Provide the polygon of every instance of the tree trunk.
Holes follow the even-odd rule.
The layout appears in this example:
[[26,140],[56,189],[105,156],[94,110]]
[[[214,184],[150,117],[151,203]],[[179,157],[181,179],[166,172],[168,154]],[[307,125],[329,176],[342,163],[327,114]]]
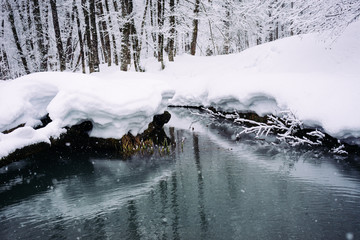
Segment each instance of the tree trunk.
[[223,54],[229,54],[230,52],[230,14],[230,4],[227,0],[225,3],[225,10],[226,14],[225,18],[223,22],[224,22],[224,41]]
[[32,27],[31,11],[30,6],[30,0],[27,0],[26,6],[27,18],[27,30],[30,32],[26,40],[27,50],[27,51],[29,55],[30,61],[32,61],[33,63],[37,62],[35,60],[34,52],[34,49],[33,34],[31,31]]
[[67,63],[70,63],[70,68],[74,67],[73,66],[74,51],[73,46],[73,30],[76,23],[75,22],[75,12],[76,0],[73,0],[72,7],[71,16],[69,12],[68,11],[66,15],[67,17],[67,23],[66,27],[67,27],[71,28],[67,31],[67,37],[65,51],[65,58]]
[[[150,8],[150,23],[152,27],[155,27],[155,22],[154,18],[156,18],[156,16],[154,12],[155,6],[153,6],[153,4],[152,0],[150,0],[150,4],[149,2]],[[158,52],[156,48],[158,47],[157,44],[157,36],[158,34],[154,31],[151,32],[152,41],[153,39],[154,49],[153,54],[155,58],[157,58]]]
[[48,69],[48,56],[50,45],[49,25],[48,18],[49,20],[49,5],[46,0],[44,4],[43,2],[42,5],[44,8],[44,19],[43,23],[44,35],[44,53],[46,64],[46,72]]
[[97,2],[97,6],[98,14],[100,19],[99,24],[99,30],[101,26],[100,36],[101,34],[101,39],[103,39],[103,50],[105,61],[106,62],[108,63],[108,66],[111,66],[112,62],[111,52],[110,39],[110,38],[106,22],[104,14],[103,6],[101,1],[99,1]]
[[122,16],[125,21],[124,25],[121,30],[122,34],[121,55],[121,64],[120,68],[123,72],[128,70],[128,66],[131,62],[130,43],[130,26],[129,13],[128,11],[130,2],[132,5],[132,0],[124,0],[121,7],[122,9]]
[[37,36],[36,35],[37,40],[37,44],[39,49],[40,55],[40,71],[42,72],[47,71],[47,50],[44,41],[44,37],[45,35],[43,29],[41,15],[40,10],[40,6],[38,0],[33,0],[33,14],[36,32]]
[[157,0],[158,20],[158,26],[159,30],[158,39],[158,60],[161,64],[161,69],[163,69],[165,68],[163,56],[164,46],[163,23],[164,25],[164,8],[165,4],[164,0]]
[[95,0],[89,0],[90,2],[89,6],[90,14],[90,18],[91,34],[92,42],[91,46],[91,50],[93,58],[94,68],[94,72],[99,72],[99,65],[98,46],[98,41],[96,24],[95,5]]
[[82,0],[82,8],[84,16],[85,26],[85,35],[86,43],[87,49],[86,47],[88,59],[89,72],[91,73],[94,72],[94,66],[92,48],[92,44],[90,32],[90,31],[89,12],[87,4],[87,0]]
[[4,46],[2,46],[2,49],[0,51],[0,80],[5,80],[10,78],[9,72],[9,68],[8,59],[6,52],[4,48]]
[[80,50],[79,58],[81,58],[82,70],[83,73],[86,73],[85,66],[85,60],[84,47],[83,38],[81,30],[81,25],[79,17],[79,13],[76,4],[75,0],[74,3],[74,14],[76,15],[76,19],[78,30],[78,36],[79,40]]
[[175,31],[175,0],[170,0],[169,4],[170,6],[170,20],[169,18],[170,24],[170,34],[169,39],[168,54],[168,58],[170,62],[173,62],[174,60],[174,49]]
[[8,11],[8,16],[15,43],[18,53],[19,54],[26,74],[30,74],[30,72],[28,66],[27,61],[23,53],[23,50],[22,50],[20,41],[18,35],[15,23],[13,9],[12,11],[11,5],[10,5],[8,0],[6,0],[7,7]]
[[[10,78],[9,73],[9,67],[7,54],[4,47],[4,46],[3,42],[1,45],[0,52],[0,80],[4,80]],[[3,39],[4,35],[4,19],[2,19],[0,29],[0,39]]]
[[52,14],[54,29],[56,41],[56,45],[60,63],[60,71],[64,71],[66,69],[65,56],[64,52],[63,47],[61,36],[60,25],[59,25],[57,9],[56,4],[56,0],[50,0],[50,3]]
[[[119,64],[118,59],[117,49],[116,44],[115,36],[113,32],[113,27],[111,19],[109,5],[108,0],[105,0],[105,7],[108,15],[109,27],[109,28],[112,33],[111,35],[112,35],[113,52],[114,57],[114,61],[115,65],[117,65]],[[111,51],[111,46],[110,49]]]
[[195,17],[193,21],[193,26],[192,39],[191,43],[190,52],[191,55],[195,55],[196,51],[197,40],[198,32],[198,16],[200,4],[200,0],[195,0],[195,4],[194,13]]

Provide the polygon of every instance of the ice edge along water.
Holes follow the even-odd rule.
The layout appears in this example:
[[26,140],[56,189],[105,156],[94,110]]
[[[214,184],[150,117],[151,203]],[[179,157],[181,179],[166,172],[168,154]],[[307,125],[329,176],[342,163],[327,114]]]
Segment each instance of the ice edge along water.
[[[360,35],[360,22],[355,22],[347,28],[343,35],[332,45],[322,41],[319,34],[296,36],[257,46],[238,54],[210,57],[178,56],[174,63],[168,63],[164,71],[154,71],[151,62],[144,63],[147,73],[120,72],[117,67],[106,68],[102,67],[101,72],[89,75],[84,75],[77,73],[56,73],[52,72],[31,74],[14,80],[0,82],[0,132],[26,122],[26,127],[20,128],[9,134],[0,134],[0,159],[20,147],[40,142],[49,142],[49,137],[57,137],[64,131],[63,127],[89,120],[93,122],[94,128],[90,135],[104,138],[113,137],[118,138],[130,131],[135,134],[143,130],[151,120],[153,115],[162,112],[168,104],[179,105],[210,105],[220,107],[226,110],[253,110],[260,114],[272,113],[276,114],[285,109],[289,109],[301,120],[310,125],[322,127],[327,133],[338,137],[349,136],[360,137],[360,113],[357,109],[357,104],[360,100],[360,49],[358,42]],[[33,130],[40,118],[48,113],[53,122],[41,130]]]

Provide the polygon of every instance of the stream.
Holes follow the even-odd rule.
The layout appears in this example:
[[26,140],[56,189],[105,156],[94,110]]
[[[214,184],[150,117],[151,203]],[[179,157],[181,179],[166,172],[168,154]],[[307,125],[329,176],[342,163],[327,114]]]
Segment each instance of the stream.
[[194,117],[185,110],[171,112],[173,117],[166,130],[177,145],[171,149],[169,154],[160,151],[152,156],[137,156],[125,161],[121,159],[112,159],[81,154],[73,154],[65,156],[54,155],[45,155],[21,161],[0,169],[0,240],[25,239],[348,239],[360,239],[360,165],[358,159],[344,159],[315,150],[285,148],[255,141],[235,141],[233,128],[210,119]]

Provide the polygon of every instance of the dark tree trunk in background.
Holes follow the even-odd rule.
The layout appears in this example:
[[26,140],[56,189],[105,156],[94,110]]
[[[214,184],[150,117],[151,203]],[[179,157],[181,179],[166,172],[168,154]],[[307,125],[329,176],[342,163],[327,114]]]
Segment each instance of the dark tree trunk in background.
[[[80,48],[79,61],[81,60],[82,70],[83,73],[86,73],[85,66],[85,58],[84,47],[83,38],[81,30],[81,25],[79,17],[79,13],[76,4],[75,0],[74,2],[74,11],[76,16],[76,20],[78,29],[78,35]],[[76,64],[76,68],[78,65],[79,64]]]
[[21,45],[16,28],[14,17],[14,14],[10,4],[8,0],[6,0],[7,7],[8,11],[8,16],[15,43],[18,53],[20,56],[22,64],[26,73],[26,74],[30,74],[30,72],[28,66],[27,61],[23,53],[23,51],[21,47]]
[[200,0],[195,0],[195,2],[194,13],[195,17],[193,21],[193,27],[192,38],[191,42],[190,53],[191,55],[195,55],[196,51],[197,40],[198,32],[198,16],[200,4]]
[[164,9],[165,1],[163,0],[157,0],[158,25],[159,29],[158,40],[158,60],[161,64],[161,69],[163,69],[165,68],[163,56],[164,46],[164,37],[163,33],[164,17]]
[[76,0],[73,0],[71,14],[68,12],[67,11],[66,17],[67,21],[66,22],[66,28],[70,28],[66,30],[67,34],[65,52],[65,58],[67,63],[69,63],[70,68],[73,68],[74,53],[73,44],[73,29],[76,24],[75,19],[75,12]]
[[[3,49],[0,52],[0,80],[4,80],[9,78],[9,67],[7,55],[5,50]],[[1,47],[3,48],[3,46]]]
[[[123,62],[121,58],[122,54],[123,54],[122,49],[123,51],[122,46],[122,37],[121,35],[120,44],[120,53],[119,57],[120,65],[120,69],[122,69],[121,63],[122,65],[123,63]],[[115,12],[116,12],[118,15],[120,10],[118,4],[116,0],[113,0],[113,4]],[[122,27],[120,27],[119,30],[120,34],[122,34]],[[119,16],[118,18],[118,21],[117,21],[119,25],[120,20],[119,22]]]
[[61,36],[60,25],[59,25],[57,9],[56,4],[56,0],[50,0],[50,3],[53,21],[55,35],[56,41],[56,45],[58,53],[60,64],[60,71],[64,71],[66,68],[65,56],[64,52],[63,47]]
[[[153,19],[156,19],[156,15],[154,9],[155,7],[156,9],[156,3],[154,8],[154,4],[153,4],[152,0],[150,0],[149,4],[150,8],[150,23],[151,27],[155,27],[155,20]],[[158,34],[154,31],[151,32],[152,41],[155,43],[157,42],[157,36]],[[154,46],[154,57],[157,58],[158,54],[158,52],[156,48],[159,46]]]
[[[113,27],[110,15],[110,12],[108,0],[105,0],[105,6],[107,14],[108,14],[109,28],[112,33],[111,35],[112,35],[113,52],[115,66],[119,64],[117,51],[116,42],[115,36],[113,32]],[[110,46],[110,50],[111,52],[111,48]]]
[[97,9],[98,15],[100,19],[99,24],[99,30],[101,26],[101,31],[99,31],[101,36],[100,38],[102,39],[103,43],[103,51],[105,62],[107,62],[109,67],[110,65],[111,67],[112,61],[111,53],[110,38],[104,14],[103,5],[101,1],[98,1],[97,4]]
[[90,30],[89,11],[89,9],[87,5],[87,0],[82,0],[82,8],[84,16],[85,26],[85,37],[86,41],[88,62],[89,70],[90,73],[94,72],[94,63],[92,59],[93,59],[93,54],[91,50],[92,50],[92,44]]
[[[48,55],[50,46],[50,42],[49,27],[49,21],[48,23],[49,15],[49,6],[48,1],[45,1],[40,5],[44,7],[44,17],[45,21],[43,21],[44,37],[44,54],[46,62],[46,63],[48,66]],[[47,65],[46,68],[48,71],[48,67]],[[53,69],[51,70],[55,70],[57,69]]]
[[[130,25],[130,32],[131,42],[133,49],[133,58],[134,66],[136,71],[143,71],[140,65],[140,53],[141,49],[139,47],[139,42],[137,33],[135,25],[135,22],[133,18],[132,17],[129,23]],[[128,12],[128,16],[132,15],[133,11],[133,5],[132,1],[129,1]]]
[[91,31],[92,44],[91,45],[92,59],[94,67],[94,72],[99,72],[99,65],[98,46],[98,40],[96,24],[95,4],[95,0],[89,0],[90,21]]
[[224,41],[223,54],[229,54],[230,52],[230,14],[230,7],[231,7],[229,2],[227,1],[223,4],[225,4],[225,9],[226,15],[224,21]]
[[33,0],[33,14],[36,32],[37,44],[39,49],[40,55],[40,71],[42,72],[47,71],[47,51],[44,40],[45,36],[43,29],[39,2],[38,0]]
[[[4,80],[10,77],[9,71],[9,67],[7,55],[4,46],[3,42],[1,45],[0,52],[0,80]],[[4,18],[1,22],[0,31],[0,38],[1,40],[4,36]]]
[[174,52],[175,32],[175,0],[170,0],[169,4],[170,6],[170,19],[169,17],[170,25],[170,32],[168,50],[168,57],[170,62],[173,62],[174,60]]
[[27,51],[29,55],[30,61],[33,61],[31,62],[35,63],[34,48],[33,35],[31,32],[32,26],[31,11],[31,7],[30,0],[27,0],[26,4],[27,22],[27,27],[28,31],[30,31],[28,36],[26,40]]
[[129,17],[128,7],[131,2],[132,5],[132,0],[123,0],[121,4],[122,4],[121,8],[122,12],[122,17],[125,22],[121,30],[122,34],[121,47],[121,64],[120,68],[123,72],[128,70],[128,66],[131,62],[130,43],[130,21]]

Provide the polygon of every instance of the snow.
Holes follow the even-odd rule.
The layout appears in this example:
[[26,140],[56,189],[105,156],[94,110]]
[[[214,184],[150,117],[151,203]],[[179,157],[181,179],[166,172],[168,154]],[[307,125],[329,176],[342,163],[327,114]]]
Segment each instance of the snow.
[[[88,75],[77,73],[56,73],[52,72],[31,74],[14,80],[0,82],[0,132],[13,128],[25,122],[25,128],[20,128],[8,134],[0,134],[0,158],[23,146],[40,142],[49,142],[49,137],[57,137],[64,131],[64,127],[76,124],[86,120],[92,121],[94,126],[90,136],[106,138],[110,137],[119,138],[129,131],[136,134],[144,130],[154,114],[160,113],[169,105],[211,105],[230,110],[253,110],[261,114],[272,113],[276,114],[285,109],[289,109],[301,120],[308,124],[320,126],[328,133],[337,136],[350,133],[356,137],[360,137],[360,112],[357,107],[360,97],[360,47],[358,43],[360,36],[360,22],[355,22],[347,28],[342,36],[334,42],[323,41],[321,35],[313,34],[291,37],[251,48],[239,54],[211,57],[204,57],[184,55],[178,56],[174,63],[167,62],[165,71],[159,71],[159,65],[153,67],[153,62],[144,63],[147,71],[143,73],[129,72],[120,72],[118,67],[102,67],[101,72]],[[53,122],[44,128],[36,130],[32,128],[39,124],[39,119],[48,113]]]

